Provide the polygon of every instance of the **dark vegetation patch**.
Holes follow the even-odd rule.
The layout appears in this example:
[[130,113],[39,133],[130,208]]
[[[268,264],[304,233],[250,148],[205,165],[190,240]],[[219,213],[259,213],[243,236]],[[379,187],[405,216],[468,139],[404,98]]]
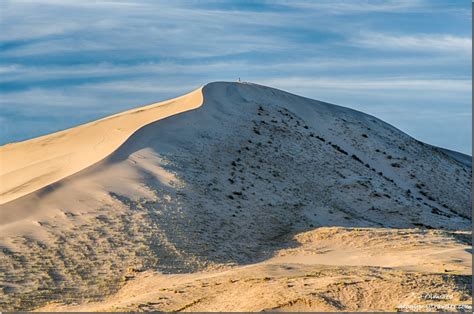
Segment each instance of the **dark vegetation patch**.
[[339,146],[336,144],[332,144],[330,145],[338,151],[346,155],[348,155],[348,153]]
[[362,164],[363,164],[362,160],[357,156],[354,154],[352,154],[351,158]]

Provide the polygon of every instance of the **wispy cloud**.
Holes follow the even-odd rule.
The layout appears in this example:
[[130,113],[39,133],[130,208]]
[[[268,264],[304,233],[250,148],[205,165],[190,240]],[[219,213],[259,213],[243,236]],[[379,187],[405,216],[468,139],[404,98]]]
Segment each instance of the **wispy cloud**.
[[316,1],[300,1],[281,1],[280,3],[293,7],[305,9],[320,10],[326,13],[337,14],[373,13],[388,12],[403,12],[408,10],[419,9],[423,8],[424,1],[418,0],[397,0],[375,1],[352,1],[348,0],[338,1],[330,1],[326,0]]
[[224,61],[216,60],[204,62],[185,64],[178,62],[165,61],[161,62],[148,62],[133,64],[114,63],[104,62],[93,64],[65,65],[46,65],[48,66],[15,64],[0,65],[0,83],[15,82],[44,81],[58,79],[90,79],[100,77],[108,77],[114,79],[121,79],[134,76],[152,76],[161,75],[166,76],[190,73],[221,73],[231,68],[251,68],[256,71],[263,72],[276,72],[290,76],[297,72],[301,73],[311,71],[321,72],[347,71],[361,69],[383,69],[387,68],[398,69],[405,67],[409,69],[413,67],[433,67],[441,65],[448,66],[465,65],[464,61],[459,58],[435,57],[428,57],[421,59],[414,57],[376,58],[361,58],[354,60],[343,58],[317,58],[311,57],[298,60],[282,60],[278,61],[268,60],[263,60],[257,63],[245,59]]
[[457,54],[471,54],[472,40],[470,37],[452,35],[450,34],[441,34],[395,35],[371,32],[373,33],[365,33],[355,37],[352,41],[356,46],[366,48],[381,50],[415,51],[429,52],[447,52]]
[[469,93],[472,88],[472,83],[471,79],[415,79],[408,77],[403,78],[399,77],[392,78],[388,77],[370,78],[370,79],[358,77],[351,78],[344,78],[322,77],[318,78],[308,77],[290,77],[288,78],[264,80],[265,83],[272,86],[281,86],[286,89],[303,88],[342,90],[349,90],[353,91],[362,90],[387,90],[436,91],[459,92]]

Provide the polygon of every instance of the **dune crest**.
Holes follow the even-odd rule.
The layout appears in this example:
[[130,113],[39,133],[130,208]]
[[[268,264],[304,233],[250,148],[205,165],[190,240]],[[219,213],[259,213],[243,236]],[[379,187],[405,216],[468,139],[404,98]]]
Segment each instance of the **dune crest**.
[[201,87],[185,95],[172,99],[133,109],[62,131],[21,142],[9,144],[0,147],[0,204],[6,203],[49,185],[88,167],[105,158],[118,148],[137,130],[148,124],[173,115],[200,107],[204,101]]

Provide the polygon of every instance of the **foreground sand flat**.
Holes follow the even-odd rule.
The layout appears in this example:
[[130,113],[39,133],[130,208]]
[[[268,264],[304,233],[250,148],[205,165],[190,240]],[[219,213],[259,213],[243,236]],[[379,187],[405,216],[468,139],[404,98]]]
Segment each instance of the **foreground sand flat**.
[[137,130],[150,123],[179,113],[197,108],[202,105],[202,87],[189,94],[165,101],[134,109],[69,129],[22,142],[4,145],[0,147],[0,205],[30,193],[80,171],[103,159],[114,151],[130,137]]
[[472,266],[470,253],[466,251],[471,247],[457,240],[462,237],[467,238],[471,236],[470,232],[453,233],[438,231],[380,229],[320,228],[316,230],[296,235],[294,239],[298,243],[295,247],[278,251],[275,256],[267,261],[246,266],[191,274],[167,275],[151,271],[139,272],[130,272],[124,277],[125,285],[114,295],[102,301],[78,305],[49,304],[37,311],[233,311],[408,311],[461,311],[470,309],[470,297],[467,293]]

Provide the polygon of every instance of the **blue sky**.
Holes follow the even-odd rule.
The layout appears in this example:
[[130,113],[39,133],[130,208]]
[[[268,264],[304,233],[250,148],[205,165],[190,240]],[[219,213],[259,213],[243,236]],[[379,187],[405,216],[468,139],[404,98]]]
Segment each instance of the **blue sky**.
[[418,139],[436,145],[471,154],[471,58],[471,1],[458,0],[334,1],[128,1],[5,0],[0,2],[0,144],[26,139],[66,128],[130,108],[180,95],[210,81],[242,79],[278,88],[308,97],[354,108],[374,115],[392,124]]

